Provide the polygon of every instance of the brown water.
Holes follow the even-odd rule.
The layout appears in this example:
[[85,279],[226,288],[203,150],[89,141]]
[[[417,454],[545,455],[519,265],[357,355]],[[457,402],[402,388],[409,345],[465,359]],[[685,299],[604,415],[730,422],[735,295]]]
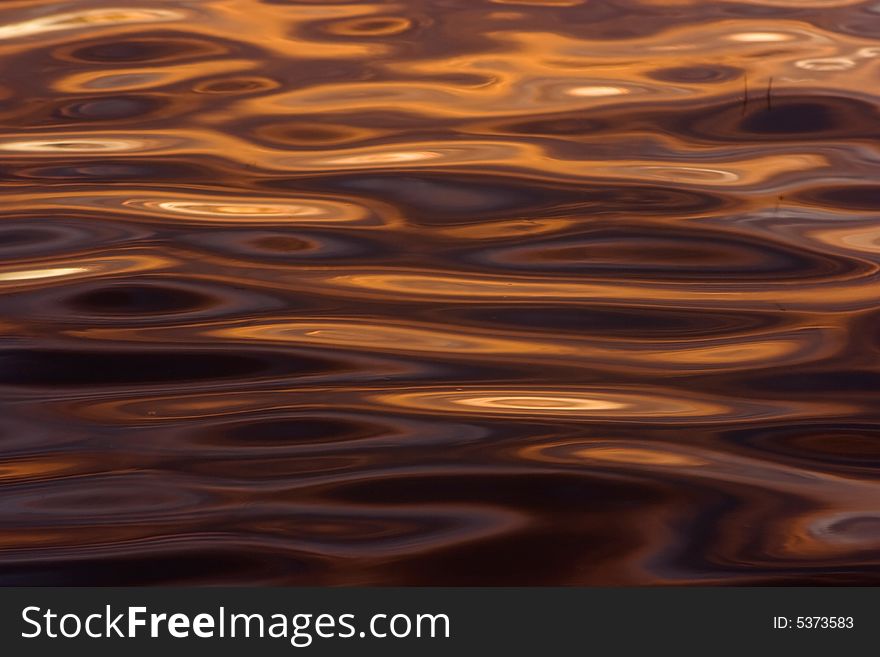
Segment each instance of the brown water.
[[324,0],[82,1],[6,0],[0,7],[0,329],[0,582],[7,584],[706,584],[877,583],[880,561],[880,221],[877,85],[880,79],[880,3],[843,1],[429,0],[366,2]]

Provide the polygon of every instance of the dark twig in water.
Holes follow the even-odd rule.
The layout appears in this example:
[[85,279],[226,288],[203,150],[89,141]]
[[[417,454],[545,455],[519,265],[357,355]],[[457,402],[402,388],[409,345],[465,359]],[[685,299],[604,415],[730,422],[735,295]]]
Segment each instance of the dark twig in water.
[[749,98],[748,93],[748,78],[747,73],[744,73],[744,94],[742,110],[742,114],[745,115],[747,108]]
[[773,77],[770,77],[768,81],[767,91],[766,93],[767,107],[768,111],[772,109],[772,102],[771,98]]

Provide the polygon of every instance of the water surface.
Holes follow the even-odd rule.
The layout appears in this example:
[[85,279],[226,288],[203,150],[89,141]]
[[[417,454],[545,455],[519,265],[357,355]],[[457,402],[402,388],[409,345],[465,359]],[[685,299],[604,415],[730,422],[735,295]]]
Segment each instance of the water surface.
[[880,555],[880,295],[879,6],[876,2],[760,0],[401,0],[397,2],[250,0],[80,1],[6,0],[0,17],[0,584],[532,585],[877,584]]

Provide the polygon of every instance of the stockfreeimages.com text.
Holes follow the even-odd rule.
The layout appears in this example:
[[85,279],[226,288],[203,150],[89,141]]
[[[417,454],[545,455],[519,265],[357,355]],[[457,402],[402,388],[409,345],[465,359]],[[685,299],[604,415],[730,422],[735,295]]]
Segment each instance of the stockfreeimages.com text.
[[142,606],[131,606],[118,611],[107,605],[103,610],[89,614],[63,613],[34,606],[22,609],[22,618],[27,628],[20,634],[24,638],[36,638],[42,636],[52,638],[151,638],[168,637],[183,639],[192,637],[204,639],[245,638],[266,638],[287,639],[294,647],[308,647],[317,638],[327,639],[334,638],[450,638],[450,618],[445,614],[426,614],[380,613],[372,615],[360,630],[355,614],[304,613],[290,614],[232,613],[222,606],[213,613],[154,613]]

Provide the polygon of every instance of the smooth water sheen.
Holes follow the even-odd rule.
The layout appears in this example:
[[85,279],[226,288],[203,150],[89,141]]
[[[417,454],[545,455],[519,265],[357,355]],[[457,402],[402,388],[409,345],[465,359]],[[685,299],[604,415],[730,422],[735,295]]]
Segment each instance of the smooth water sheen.
[[7,0],[0,7],[0,394],[0,583],[11,584],[594,585],[880,583],[880,111],[880,3],[839,0],[397,0],[144,0],[139,2]]

